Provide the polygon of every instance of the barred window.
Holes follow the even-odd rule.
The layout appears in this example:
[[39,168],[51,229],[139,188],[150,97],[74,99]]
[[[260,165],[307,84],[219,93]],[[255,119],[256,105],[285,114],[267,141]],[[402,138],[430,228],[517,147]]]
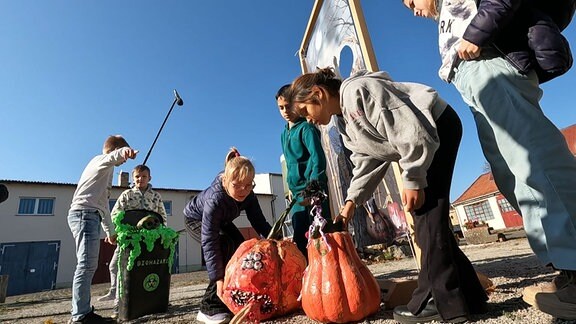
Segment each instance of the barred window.
[[494,216],[489,203],[487,200],[482,202],[465,206],[464,207],[465,213],[468,220],[477,221],[481,222],[482,221],[486,221],[494,219]]
[[109,207],[110,211],[112,211],[116,203],[117,199],[109,199]]
[[172,216],[172,201],[163,201],[164,207],[166,211],[166,215],[168,216]]
[[502,198],[497,200],[498,205],[502,213],[507,212],[516,211],[506,198]]

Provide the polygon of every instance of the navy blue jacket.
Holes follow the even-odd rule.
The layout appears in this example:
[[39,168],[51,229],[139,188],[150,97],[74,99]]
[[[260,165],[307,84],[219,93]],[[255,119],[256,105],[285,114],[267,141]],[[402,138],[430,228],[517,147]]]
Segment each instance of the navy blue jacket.
[[465,33],[463,38],[481,47],[493,47],[504,55],[507,60],[520,72],[524,74],[534,69],[538,75],[540,84],[567,72],[572,65],[572,57],[569,44],[560,31],[570,23],[574,12],[575,0],[478,0],[478,13],[472,20]]
[[201,242],[209,278],[212,282],[224,278],[225,268],[228,260],[225,260],[221,250],[220,239],[220,230],[222,226],[232,223],[240,214],[244,209],[250,223],[257,233],[263,236],[267,236],[271,230],[271,226],[266,220],[260,207],[256,196],[253,191],[249,194],[243,202],[237,202],[227,194],[222,184],[220,173],[215,179],[209,187],[190,200],[185,207],[184,212],[185,217],[193,220],[202,221],[201,234]]

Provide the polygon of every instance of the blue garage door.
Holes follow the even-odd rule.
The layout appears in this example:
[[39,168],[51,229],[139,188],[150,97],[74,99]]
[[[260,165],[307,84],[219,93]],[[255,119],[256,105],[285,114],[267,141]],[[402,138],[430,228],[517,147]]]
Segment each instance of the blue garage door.
[[7,291],[8,296],[23,294],[54,289],[56,280],[59,254],[60,241],[44,241],[42,242],[28,242],[6,243],[0,243],[0,274],[9,276]]

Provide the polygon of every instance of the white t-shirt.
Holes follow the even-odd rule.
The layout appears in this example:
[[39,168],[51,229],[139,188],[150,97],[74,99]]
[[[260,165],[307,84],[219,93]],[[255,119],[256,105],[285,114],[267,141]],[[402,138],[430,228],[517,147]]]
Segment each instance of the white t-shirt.
[[461,43],[462,37],[471,20],[477,14],[477,9],[475,0],[443,0],[440,10],[440,15],[438,20],[439,42],[439,49],[442,61],[442,64],[438,72],[441,79],[449,83],[451,81],[455,68],[459,62],[457,51],[458,47]]

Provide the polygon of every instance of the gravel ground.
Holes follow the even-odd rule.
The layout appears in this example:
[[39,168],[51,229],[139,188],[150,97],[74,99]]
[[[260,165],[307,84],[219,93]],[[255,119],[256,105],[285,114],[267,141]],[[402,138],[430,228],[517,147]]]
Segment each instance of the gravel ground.
[[[533,254],[525,238],[519,238],[501,242],[478,245],[465,245],[460,247],[472,261],[477,270],[489,276],[496,286],[496,290],[490,296],[488,313],[470,318],[470,323],[576,323],[576,321],[567,321],[556,319],[529,306],[521,300],[522,288],[538,283],[549,281],[554,277],[554,273],[541,265]],[[5,303],[0,305],[0,323],[65,323],[69,319],[70,301],[70,288],[40,293],[8,297]],[[176,274],[171,277],[170,303],[168,313],[148,315],[127,323],[195,323],[199,303],[207,283],[206,271]],[[406,258],[401,260],[373,263],[368,266],[377,278],[390,279],[414,279],[416,275],[414,258]],[[288,316],[269,321],[266,323],[316,323],[306,317],[302,311]],[[396,323],[392,318],[392,311],[382,309],[376,314],[360,323]],[[100,302],[92,299],[98,314],[110,316],[112,312],[112,302]],[[93,297],[105,294],[108,285],[93,285]]]

